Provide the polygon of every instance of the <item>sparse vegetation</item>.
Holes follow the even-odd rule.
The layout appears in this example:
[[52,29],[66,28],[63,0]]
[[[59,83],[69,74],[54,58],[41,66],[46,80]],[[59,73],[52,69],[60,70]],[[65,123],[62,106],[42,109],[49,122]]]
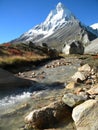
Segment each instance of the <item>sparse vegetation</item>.
[[[40,51],[38,54],[35,50],[34,52],[32,47],[32,51],[29,47],[30,46],[26,46],[26,50],[23,49],[24,47],[22,49],[22,45],[19,46],[19,47],[15,46],[15,45],[13,46],[9,44],[4,44],[6,45],[1,45],[0,48],[0,67],[4,67],[8,65],[8,66],[13,65],[28,63],[33,62],[33,61],[36,62],[36,61],[46,59],[50,57],[46,55],[48,54],[42,53],[44,54],[40,55]],[[21,46],[21,48],[19,48],[20,46]]]
[[83,55],[78,58],[81,59],[82,59],[81,65],[86,64],[86,63],[93,67],[96,66],[94,67],[98,67],[98,54],[94,55],[89,55],[91,54],[87,55]]
[[0,66],[7,65],[11,65],[21,63],[28,62],[35,61],[47,58],[46,56],[42,56],[44,57],[36,55],[34,56],[30,56],[32,57],[26,56],[14,56],[4,57],[0,57]]
[[57,51],[47,47],[45,48],[46,47],[37,46],[33,45],[33,43],[29,45],[30,44],[21,44],[23,43],[18,44],[14,44],[6,43],[8,44],[4,44],[0,46],[0,67],[4,68],[8,70],[10,66],[10,68],[12,68],[17,69],[15,68],[23,67],[29,65],[31,65],[36,62],[36,63],[45,60],[52,58],[58,57],[59,55]]

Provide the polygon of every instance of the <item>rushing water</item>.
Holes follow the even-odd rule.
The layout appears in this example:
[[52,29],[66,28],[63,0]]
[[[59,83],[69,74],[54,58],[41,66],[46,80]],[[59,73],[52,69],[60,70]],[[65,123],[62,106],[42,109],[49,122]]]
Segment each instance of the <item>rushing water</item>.
[[[6,90],[1,92],[0,93],[0,130],[21,130],[24,125],[24,118],[28,112],[32,111],[33,110],[49,104],[50,103],[62,97],[63,93],[64,93],[64,89],[66,82],[68,82],[69,79],[71,75],[73,75],[79,65],[77,62],[77,61],[72,60],[73,64],[71,65],[61,66],[54,68],[45,68],[45,66],[40,67],[40,69],[36,69],[35,72],[38,73],[43,72],[44,70],[45,78],[41,79],[37,79],[39,80],[29,88],[27,89],[23,89],[6,92]],[[63,128],[61,129],[63,130]]]
[[[24,92],[20,95],[15,95],[17,96],[10,95],[9,97],[5,97],[1,100],[0,101],[1,105],[2,104],[0,107],[0,115],[1,113],[0,120],[0,130],[20,130],[24,125],[24,117],[27,115],[25,114],[33,110],[41,107],[47,105],[53,101],[56,101],[61,96],[62,89],[56,90],[58,89],[51,90],[47,89],[47,90],[36,91],[32,93],[32,95],[31,97],[31,93],[27,92],[24,93]],[[27,107],[22,107],[24,106],[26,105],[24,104],[28,104]]]
[[9,111],[10,108],[10,111],[14,109],[16,109],[14,108],[20,104],[20,103],[25,101],[30,98],[31,93],[29,92],[24,92],[18,95],[12,95],[6,96],[0,100],[0,115],[5,114],[3,113],[8,113]]

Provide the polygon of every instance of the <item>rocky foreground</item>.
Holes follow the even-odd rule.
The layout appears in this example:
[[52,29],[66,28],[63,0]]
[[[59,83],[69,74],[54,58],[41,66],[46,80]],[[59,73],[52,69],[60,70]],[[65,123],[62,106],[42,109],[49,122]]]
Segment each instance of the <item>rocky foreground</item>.
[[[31,111],[24,119],[26,124],[25,127],[26,130],[37,129],[53,129],[53,128],[57,129],[58,124],[62,124],[62,122],[65,122],[65,126],[68,121],[70,122],[73,120],[75,125],[73,125],[73,129],[71,126],[71,130],[97,130],[98,128],[98,122],[97,124],[98,116],[97,112],[98,106],[98,72],[97,67],[91,66],[88,64],[84,64],[83,66],[79,67],[77,71],[71,78],[70,82],[65,86],[64,93],[61,99],[51,103],[51,104],[48,105],[38,109]],[[48,67],[54,67],[52,66],[45,66]]]
[[[32,87],[34,90],[39,89],[44,90],[48,89],[47,92],[48,96],[45,96],[44,91],[39,93],[40,94],[31,95],[31,101],[34,103],[30,104],[29,102],[21,106],[20,107],[19,109],[14,111],[13,113],[9,113],[6,118],[15,116],[15,112],[16,113],[21,114],[21,111],[26,110],[24,115],[22,116],[21,117],[21,123],[24,120],[25,125],[19,128],[19,129],[24,130],[43,130],[41,129],[47,130],[45,129],[54,130],[86,130],[96,130],[98,129],[98,125],[97,120],[98,116],[97,112],[98,106],[98,72],[97,63],[95,66],[95,60],[91,61],[94,62],[93,66],[92,64],[91,66],[91,62],[85,63],[85,58],[88,62],[88,59],[85,55],[84,57],[80,56],[78,58],[75,56],[71,56],[67,57],[51,61],[47,63],[43,64],[37,68],[33,66],[34,69],[31,71],[28,67],[28,72],[27,70],[23,72],[19,72],[15,77],[15,79],[17,75],[19,79],[23,79],[32,82],[30,81],[35,82],[36,85]],[[53,95],[52,91],[56,90],[55,91],[57,92]],[[37,85],[39,85],[39,87],[37,88],[33,88]],[[18,126],[21,126],[21,124],[18,123]],[[12,119],[14,120],[15,117]],[[12,128],[11,130],[15,129]],[[35,105],[36,107],[33,106]],[[29,107],[32,106],[31,108]]]

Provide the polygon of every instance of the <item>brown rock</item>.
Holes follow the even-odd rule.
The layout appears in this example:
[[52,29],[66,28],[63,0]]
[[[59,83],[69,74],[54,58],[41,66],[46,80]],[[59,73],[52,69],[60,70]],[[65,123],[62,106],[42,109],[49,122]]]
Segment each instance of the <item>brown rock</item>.
[[70,82],[65,88],[69,89],[73,89],[79,85],[77,83],[73,81],[74,82]]
[[31,125],[31,127],[36,128],[42,129],[46,128],[50,128],[51,127],[57,123],[63,121],[61,120],[67,119],[71,116],[71,112],[69,107],[67,105],[60,101],[56,102],[55,102],[51,104],[50,105],[37,110],[35,110],[31,112],[30,113],[30,114],[25,117],[25,122]]

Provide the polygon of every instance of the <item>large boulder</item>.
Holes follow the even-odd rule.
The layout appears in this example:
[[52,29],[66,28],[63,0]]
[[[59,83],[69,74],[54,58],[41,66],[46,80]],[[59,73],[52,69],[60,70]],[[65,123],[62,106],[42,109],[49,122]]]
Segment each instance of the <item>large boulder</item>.
[[11,73],[7,71],[0,68],[0,90],[13,89],[20,87],[26,87],[31,85],[31,81],[29,80],[20,78],[15,76]]
[[83,44],[79,41],[75,41],[65,44],[64,48],[62,50],[63,53],[66,54],[83,54],[84,53],[84,49]]
[[70,116],[71,118],[71,108],[69,107],[61,101],[56,101],[58,102],[55,102],[47,106],[33,111],[28,114],[25,118],[25,122],[30,125],[28,126],[32,128],[42,129],[46,128],[50,128],[57,124],[66,119],[68,120]]
[[88,54],[97,54],[98,52],[98,36],[97,38],[92,40],[90,43],[91,44],[88,44],[85,48],[85,52],[83,53]]
[[92,100],[94,99],[86,101],[85,102],[79,105],[74,108],[72,113],[72,117],[75,122],[75,124],[77,128],[77,130],[98,130],[98,101],[96,100]]

